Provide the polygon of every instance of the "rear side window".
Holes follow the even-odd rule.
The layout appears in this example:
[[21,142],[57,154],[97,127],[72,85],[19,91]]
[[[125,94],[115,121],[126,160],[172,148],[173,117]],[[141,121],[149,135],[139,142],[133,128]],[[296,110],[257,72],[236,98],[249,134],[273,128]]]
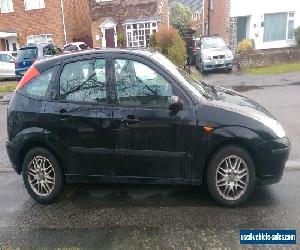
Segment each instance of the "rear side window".
[[106,95],[107,84],[106,79],[106,63],[105,59],[96,59],[92,60],[79,61],[65,65],[60,77],[60,99],[64,100],[73,101],[85,102],[98,103],[106,103],[107,100]]
[[57,72],[58,66],[56,66],[52,68],[48,70],[47,70],[32,80],[22,88],[22,93],[29,97],[33,99],[45,99],[48,88],[53,78],[55,73]]
[[24,49],[20,49],[17,57],[18,60],[31,59],[37,58],[38,51],[37,48],[28,48]]

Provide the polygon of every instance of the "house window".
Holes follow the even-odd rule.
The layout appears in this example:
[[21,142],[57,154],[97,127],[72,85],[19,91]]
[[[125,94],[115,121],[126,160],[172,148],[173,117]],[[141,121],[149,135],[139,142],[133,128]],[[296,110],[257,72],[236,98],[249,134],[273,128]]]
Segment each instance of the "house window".
[[25,10],[41,9],[46,7],[45,6],[44,0],[24,0]]
[[283,13],[265,14],[264,17],[264,42],[280,41],[281,40],[293,39],[294,37],[294,13],[290,12],[292,13]]
[[147,47],[150,41],[150,36],[157,31],[157,23],[155,22],[149,22],[147,23],[142,23],[126,25],[126,27],[127,47]]
[[7,13],[12,12],[14,11],[13,6],[13,0],[0,0],[0,5],[1,13]]
[[42,34],[40,35],[36,35],[28,36],[27,39],[27,44],[36,44],[45,43],[49,43],[53,41],[53,35],[49,34]]
[[200,13],[198,12],[194,12],[192,15],[192,19],[195,20],[201,19],[200,18]]

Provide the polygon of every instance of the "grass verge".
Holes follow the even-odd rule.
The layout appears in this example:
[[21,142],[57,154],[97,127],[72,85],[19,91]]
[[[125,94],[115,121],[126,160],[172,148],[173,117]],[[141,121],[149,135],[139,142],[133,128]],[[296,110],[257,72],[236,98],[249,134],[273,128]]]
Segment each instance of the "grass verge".
[[245,72],[249,74],[257,75],[276,74],[288,73],[291,72],[300,71],[300,62],[296,62],[298,63],[289,63],[274,65],[262,67],[258,67],[245,69]]
[[13,91],[15,90],[18,83],[16,82],[0,82],[0,93],[14,92]]

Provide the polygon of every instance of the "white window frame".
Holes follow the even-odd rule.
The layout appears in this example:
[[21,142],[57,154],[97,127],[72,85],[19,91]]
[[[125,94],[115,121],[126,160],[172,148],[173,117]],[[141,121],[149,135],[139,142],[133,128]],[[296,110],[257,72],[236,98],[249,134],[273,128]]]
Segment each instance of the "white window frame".
[[[294,40],[295,38],[294,31],[293,34],[293,38],[289,38],[288,36],[289,28],[289,21],[294,21],[294,30],[295,28],[295,12],[288,12],[287,15],[287,20],[286,35],[286,40]],[[293,14],[292,18],[291,16],[290,18],[290,14]]]
[[[269,43],[281,41],[291,41],[295,39],[295,37],[293,33],[293,38],[289,38],[288,36],[289,28],[289,21],[294,21],[294,27],[295,25],[295,11],[288,11],[290,12],[286,12],[270,13],[265,13],[265,15],[267,14],[271,14],[286,13],[287,15],[287,19],[286,28],[285,28],[286,30],[285,39],[283,40],[265,41],[267,42],[264,41],[264,43]],[[293,16],[290,16],[290,14],[293,14]]]
[[[10,13],[14,12],[13,0],[5,0],[0,0],[0,7],[1,13]],[[3,10],[4,8],[3,9],[4,3],[4,1],[5,1],[7,10]],[[12,2],[11,3],[9,6],[8,1]],[[11,7],[11,9],[8,8]]]
[[39,37],[43,37],[47,38],[44,40],[46,41],[41,43],[49,43],[53,42],[53,35],[51,34],[40,34],[38,35],[33,35],[27,36],[27,44],[37,44],[39,43],[35,43],[35,39],[37,39]]
[[[44,9],[45,7],[45,0],[24,0],[24,3],[25,11],[35,10],[40,9]],[[33,1],[37,3],[38,2],[39,2],[39,6],[29,7],[28,8],[27,4],[28,6],[27,1]]]
[[107,2],[112,2],[114,0],[96,0],[96,3]]
[[[148,46],[147,41],[146,30],[150,32],[149,34],[150,36],[154,33],[157,32],[158,26],[158,25],[157,21],[149,21],[147,22],[140,22],[128,24],[124,24],[126,27],[126,37],[127,47],[146,47]],[[137,28],[135,29],[134,30],[133,25],[137,25]],[[133,34],[136,30],[137,34],[137,35],[134,36]],[[140,39],[141,36],[145,37],[143,38],[145,39]],[[143,28],[140,28],[140,25],[143,25]],[[143,45],[140,44],[143,43]]]

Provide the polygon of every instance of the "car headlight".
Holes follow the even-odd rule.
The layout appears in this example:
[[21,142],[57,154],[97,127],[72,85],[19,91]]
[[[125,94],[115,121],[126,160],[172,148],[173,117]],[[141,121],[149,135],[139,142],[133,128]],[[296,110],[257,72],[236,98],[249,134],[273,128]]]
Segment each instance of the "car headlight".
[[204,61],[205,60],[211,60],[213,58],[209,55],[203,54]]
[[263,124],[270,128],[279,139],[280,137],[280,139],[285,137],[286,135],[285,131],[282,127],[280,123],[276,120],[271,118],[266,118],[262,119]]
[[227,54],[226,55],[226,59],[232,59],[233,58],[233,54],[231,53]]

